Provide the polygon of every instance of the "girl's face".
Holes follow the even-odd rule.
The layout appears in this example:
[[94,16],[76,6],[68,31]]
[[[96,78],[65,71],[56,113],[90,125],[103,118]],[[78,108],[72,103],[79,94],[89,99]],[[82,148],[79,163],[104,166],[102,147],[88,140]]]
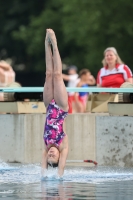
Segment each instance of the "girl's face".
[[47,159],[48,163],[52,163],[50,164],[54,163],[58,163],[60,154],[58,149],[55,147],[51,147],[48,152],[47,157],[48,155]]
[[113,51],[110,50],[106,52],[105,55],[105,60],[108,65],[111,64],[116,64],[117,57],[116,56]]
[[87,74],[82,75],[81,80],[82,80],[86,82],[88,81],[90,76],[90,72],[85,73]]

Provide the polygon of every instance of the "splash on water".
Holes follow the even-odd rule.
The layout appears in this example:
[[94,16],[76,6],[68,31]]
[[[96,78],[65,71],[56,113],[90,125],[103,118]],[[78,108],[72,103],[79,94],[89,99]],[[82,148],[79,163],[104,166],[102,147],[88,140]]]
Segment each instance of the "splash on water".
[[49,167],[48,170],[42,170],[41,176],[41,180],[44,181],[48,180],[55,181],[62,181],[63,179],[63,178],[58,176],[58,170],[57,169],[59,168],[55,168]]
[[110,181],[112,181],[133,180],[133,168],[127,169],[129,168],[99,167],[71,167],[67,167],[61,180],[57,175],[57,168],[50,168],[46,170],[44,175],[42,177],[41,174],[41,169],[40,164],[20,165],[10,165],[6,163],[2,162],[0,162],[0,184],[5,183],[22,183],[26,184],[33,183],[38,183],[41,181],[61,181],[66,182],[87,183],[100,183]]

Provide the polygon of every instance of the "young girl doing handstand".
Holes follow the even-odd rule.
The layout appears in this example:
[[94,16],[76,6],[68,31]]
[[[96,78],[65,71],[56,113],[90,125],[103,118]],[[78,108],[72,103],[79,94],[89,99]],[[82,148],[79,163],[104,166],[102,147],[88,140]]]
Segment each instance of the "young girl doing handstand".
[[[58,174],[60,177],[63,175],[66,161],[68,153],[68,138],[65,132],[64,133],[63,124],[65,119],[68,113],[68,97],[66,89],[63,81],[62,74],[62,64],[59,52],[58,50],[56,37],[54,31],[51,29],[47,29],[46,32],[45,44],[46,62],[46,80],[44,86],[44,90],[43,95],[44,103],[46,107],[46,120],[44,130],[44,148],[42,162],[42,168],[44,172],[46,168],[47,170],[48,165],[54,166],[58,166]],[[52,50],[51,48],[52,45]]]

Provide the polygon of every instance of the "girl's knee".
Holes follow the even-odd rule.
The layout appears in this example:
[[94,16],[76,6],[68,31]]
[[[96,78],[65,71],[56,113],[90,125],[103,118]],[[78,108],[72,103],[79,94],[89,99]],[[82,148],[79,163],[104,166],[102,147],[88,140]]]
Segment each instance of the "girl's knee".
[[55,71],[54,74],[54,78],[58,80],[62,79],[62,73],[58,71]]
[[46,79],[52,78],[53,74],[52,71],[46,71]]

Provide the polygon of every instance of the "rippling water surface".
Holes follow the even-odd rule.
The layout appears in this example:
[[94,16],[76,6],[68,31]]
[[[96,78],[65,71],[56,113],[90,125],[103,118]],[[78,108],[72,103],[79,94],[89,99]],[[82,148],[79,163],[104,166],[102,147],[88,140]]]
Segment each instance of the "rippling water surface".
[[9,165],[5,163],[1,162],[0,165],[0,199],[12,200],[23,199],[23,200],[30,199],[58,200],[72,200],[83,199],[90,200],[88,199],[102,200],[106,199],[111,200],[133,200],[133,168],[96,167],[67,167],[64,174],[63,179],[60,180],[56,175],[57,173],[56,169],[49,169],[47,172],[47,178],[41,177],[40,171],[41,171],[40,165]]

